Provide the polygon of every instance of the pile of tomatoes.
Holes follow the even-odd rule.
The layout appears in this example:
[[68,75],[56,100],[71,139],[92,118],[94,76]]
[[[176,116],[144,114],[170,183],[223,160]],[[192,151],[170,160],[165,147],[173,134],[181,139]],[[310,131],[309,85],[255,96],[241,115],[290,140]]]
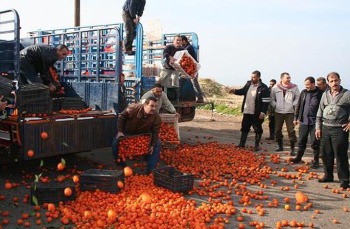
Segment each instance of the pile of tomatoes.
[[90,108],[89,106],[88,108],[76,110],[77,109],[68,109],[70,110],[62,109],[60,110],[59,113],[64,114],[72,115],[73,114],[83,114],[88,112],[92,110],[91,106]]

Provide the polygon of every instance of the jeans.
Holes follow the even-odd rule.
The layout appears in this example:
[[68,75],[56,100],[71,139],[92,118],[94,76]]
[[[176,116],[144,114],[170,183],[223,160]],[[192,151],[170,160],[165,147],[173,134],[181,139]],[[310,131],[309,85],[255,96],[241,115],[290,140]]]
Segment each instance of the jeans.
[[192,78],[191,79],[192,85],[193,83],[193,88],[195,92],[196,96],[199,100],[203,100],[203,93],[200,87],[198,80],[198,74],[196,77]]
[[[151,155],[149,157],[147,161],[147,170],[148,172],[153,170],[157,168],[156,167],[159,161],[160,157],[161,146],[161,142],[159,138],[153,148],[153,151]],[[117,160],[119,156],[118,149],[119,151],[119,140],[115,138],[114,139],[112,145],[112,151],[114,159]]]

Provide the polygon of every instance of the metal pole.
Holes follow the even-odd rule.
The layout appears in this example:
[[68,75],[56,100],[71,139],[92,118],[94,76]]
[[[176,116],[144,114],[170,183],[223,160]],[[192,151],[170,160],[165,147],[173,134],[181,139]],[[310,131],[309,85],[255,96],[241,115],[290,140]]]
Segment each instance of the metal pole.
[[75,0],[75,17],[74,26],[76,27],[80,26],[80,0]]

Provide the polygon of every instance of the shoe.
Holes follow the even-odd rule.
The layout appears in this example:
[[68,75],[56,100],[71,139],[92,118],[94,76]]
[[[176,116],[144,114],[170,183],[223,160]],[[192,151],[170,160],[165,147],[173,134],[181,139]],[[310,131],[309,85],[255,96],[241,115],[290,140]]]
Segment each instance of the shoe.
[[349,187],[349,182],[347,181],[341,181],[340,187],[346,189]]
[[203,99],[199,99],[195,102],[198,103],[204,103],[204,100]]
[[290,156],[296,156],[296,153],[293,151],[291,151],[290,154]]
[[312,163],[311,169],[312,167],[312,169],[316,169],[319,168],[319,162],[313,160]]
[[295,164],[296,164],[301,162],[301,158],[296,157],[290,160],[290,161],[294,163]]
[[129,50],[130,51],[125,51],[125,54],[130,55],[135,55],[135,51]]
[[318,182],[321,183],[333,182],[334,181],[333,178],[330,178],[324,177],[320,179],[319,178]]

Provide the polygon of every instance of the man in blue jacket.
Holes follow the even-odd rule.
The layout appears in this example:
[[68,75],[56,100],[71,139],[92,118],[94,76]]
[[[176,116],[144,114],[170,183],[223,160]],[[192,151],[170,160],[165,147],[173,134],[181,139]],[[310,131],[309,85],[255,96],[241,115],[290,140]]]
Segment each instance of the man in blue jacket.
[[140,20],[140,18],[143,14],[144,9],[146,2],[146,0],[126,0],[123,6],[123,11],[122,16],[124,23],[124,27],[126,35],[125,37],[124,44],[124,49],[125,53],[130,55],[134,55],[135,53],[132,49],[133,40],[135,39],[136,35],[136,27]]
[[242,106],[243,119],[241,129],[241,138],[238,147],[245,147],[245,145],[250,128],[252,125],[255,132],[255,151],[259,151],[259,146],[261,138],[263,131],[262,126],[270,101],[270,91],[266,84],[261,81],[261,73],[258,71],[254,71],[251,76],[251,80],[247,82],[243,88],[239,89],[232,89],[228,92],[238,95],[244,95]]

